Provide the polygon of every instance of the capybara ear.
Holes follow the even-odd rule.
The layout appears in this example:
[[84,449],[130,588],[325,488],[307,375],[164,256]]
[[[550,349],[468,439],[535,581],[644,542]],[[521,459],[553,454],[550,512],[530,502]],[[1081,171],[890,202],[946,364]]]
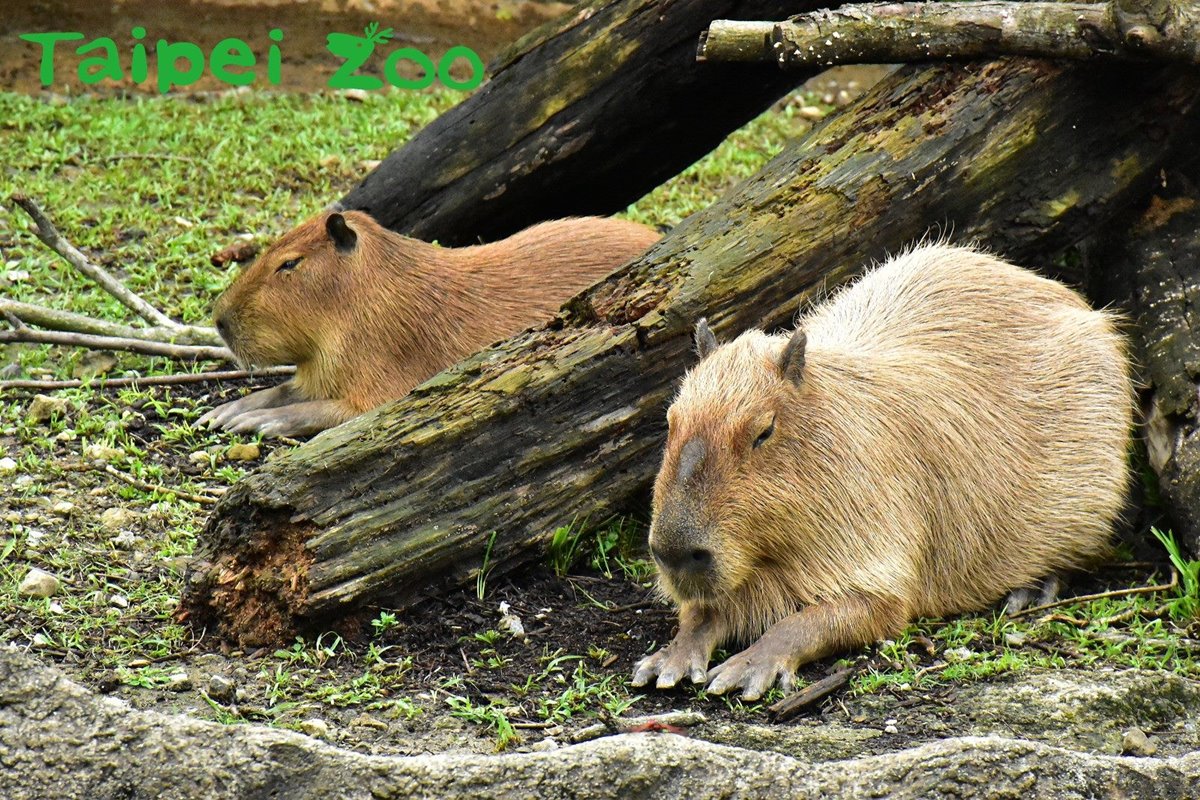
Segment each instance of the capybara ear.
[[326,218],[326,229],[337,250],[344,253],[354,251],[357,241],[357,234],[350,228],[342,214],[334,212]]
[[797,329],[783,350],[779,365],[784,378],[796,384],[800,383],[803,378],[807,337],[803,330]]
[[695,346],[698,356],[702,360],[712,353],[718,346],[715,336],[709,327],[706,318],[700,318],[696,324],[694,336]]

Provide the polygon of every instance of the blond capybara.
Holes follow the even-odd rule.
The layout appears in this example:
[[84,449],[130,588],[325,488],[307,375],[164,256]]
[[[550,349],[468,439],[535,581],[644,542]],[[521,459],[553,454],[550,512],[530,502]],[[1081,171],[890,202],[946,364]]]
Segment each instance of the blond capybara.
[[[914,618],[983,609],[1011,592],[1087,562],[1104,551],[1128,488],[1127,450],[1132,426],[1132,387],[1126,348],[1113,315],[1092,309],[1070,288],[975,250],[938,244],[918,247],[883,264],[802,318],[794,335],[769,335],[754,329],[719,347],[703,320],[696,328],[700,362],[686,377],[668,413],[669,434],[654,492],[650,545],[662,590],[679,605],[679,633],[668,646],[638,663],[633,683],[667,688],[686,678],[717,694],[739,689],[745,699],[757,699],[778,681],[787,689],[799,664],[897,634]],[[725,642],[751,643],[749,647],[708,671],[712,651]]]
[[645,226],[618,219],[589,217],[543,222],[496,243],[462,248],[443,248],[394,233],[361,212],[320,213],[283,236],[233,282],[216,303],[214,318],[219,332],[241,363],[252,365],[296,364],[296,375],[288,382],[212,409],[199,422],[237,432],[257,432],[271,436],[307,435],[334,426],[385,402],[404,396],[417,384],[481,348],[551,318],[565,301],[647,249],[660,235]]

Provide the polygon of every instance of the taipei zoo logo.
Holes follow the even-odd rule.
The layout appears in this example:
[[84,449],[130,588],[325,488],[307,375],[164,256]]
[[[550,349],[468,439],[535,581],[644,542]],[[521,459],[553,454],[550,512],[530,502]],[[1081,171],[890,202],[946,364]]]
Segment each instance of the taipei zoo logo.
[[[414,90],[429,88],[436,81],[451,89],[469,92],[483,82],[485,67],[477,53],[465,46],[451,47],[437,62],[416,47],[402,47],[391,50],[382,62],[382,78],[360,72],[381,45],[386,45],[393,37],[393,28],[380,29],[377,22],[366,26],[363,35],[332,33],[327,36],[326,50],[341,64],[328,81],[329,88],[342,89],[377,90],[387,85]],[[159,39],[152,47],[157,68],[157,89],[163,93],[198,82],[207,67],[215,79],[232,86],[253,85],[264,71],[258,55],[243,39],[225,38],[216,44],[208,54],[197,44]],[[113,38],[100,37],[74,47],[76,55],[83,56],[77,67],[78,80],[89,86],[106,79],[122,80],[128,77],[137,84],[148,79],[150,61],[145,28],[138,26],[130,31],[135,42],[126,62]],[[23,33],[20,38],[41,46],[40,79],[44,88],[52,85],[55,79],[55,53],[57,44],[85,40],[84,34],[76,32]],[[285,40],[282,30],[275,28],[267,33],[270,40],[265,59],[265,78],[268,85],[279,85],[282,75],[281,43]],[[462,79],[451,76],[451,67],[461,60],[469,70],[469,77]],[[406,77],[401,66],[410,65],[419,77]]]

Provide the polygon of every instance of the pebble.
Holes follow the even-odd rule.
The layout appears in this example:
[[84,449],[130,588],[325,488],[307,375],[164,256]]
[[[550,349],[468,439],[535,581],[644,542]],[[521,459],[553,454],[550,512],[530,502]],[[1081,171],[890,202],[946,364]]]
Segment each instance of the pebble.
[[180,670],[170,675],[165,688],[170,691],[180,692],[188,690],[192,688],[192,680],[186,671]]
[[124,596],[120,594],[114,594],[109,597],[109,603],[118,608],[125,609],[129,607],[129,600]]
[[54,595],[60,587],[60,580],[53,575],[37,568],[31,568],[21,583],[18,590],[20,594],[33,597],[45,598]]
[[201,450],[190,453],[188,457],[189,462],[202,466],[208,466],[212,460],[212,456],[206,451]]
[[235,693],[237,688],[233,681],[226,677],[218,674],[214,674],[209,678],[206,689],[208,696],[214,700],[221,703],[227,703],[234,699]]
[[1134,727],[1124,732],[1122,739],[1122,754],[1145,757],[1152,756],[1157,752],[1157,745],[1153,737],[1149,737],[1139,727]]
[[68,401],[64,398],[58,398],[37,394],[30,403],[27,413],[27,421],[34,423],[42,423],[50,420],[56,416],[66,416],[69,409]]
[[10,457],[0,458],[0,475],[9,475],[14,473],[17,471],[18,465],[16,461]]
[[61,516],[68,516],[75,510],[75,505],[69,501],[63,501],[56,502],[51,508],[52,513]]
[[229,447],[226,453],[228,459],[236,461],[251,461],[260,458],[260,449],[259,445],[252,443],[238,443]]
[[552,738],[546,737],[530,746],[530,750],[536,752],[550,752],[559,749],[560,745]]
[[884,726],[884,732],[888,734],[894,734],[898,733],[898,729],[896,725],[892,724]]
[[84,451],[84,457],[92,461],[107,462],[115,462],[122,461],[125,457],[125,453],[122,449],[99,443],[92,443],[87,446]]
[[303,733],[316,738],[326,738],[329,734],[329,726],[325,721],[315,718],[311,718],[299,722],[299,728]]
[[103,512],[99,518],[100,524],[107,530],[114,533],[118,533],[122,530],[127,528],[133,524],[139,519],[139,515],[135,512],[129,509],[122,507],[110,507]]
[[813,121],[817,121],[823,119],[825,116],[825,112],[820,108],[816,106],[802,106],[797,112],[802,118]]

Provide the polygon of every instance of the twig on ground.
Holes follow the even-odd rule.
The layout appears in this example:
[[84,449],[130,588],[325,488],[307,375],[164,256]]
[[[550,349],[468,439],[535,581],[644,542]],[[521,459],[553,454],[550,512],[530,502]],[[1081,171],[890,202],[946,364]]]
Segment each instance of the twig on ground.
[[162,356],[183,360],[203,360],[234,361],[235,357],[229,348],[192,345],[179,345],[163,342],[57,331],[36,330],[23,326],[13,331],[0,331],[0,343],[36,343],[83,347],[95,350],[120,350],[155,356]]
[[136,327],[71,312],[53,309],[38,305],[4,299],[0,299],[0,309],[10,321],[14,318],[23,323],[53,330],[177,344],[223,346],[223,342],[214,327],[183,325],[172,326]]
[[143,491],[172,494],[181,499],[208,505],[215,505],[218,501],[218,497],[188,492],[176,488],[153,484],[140,480],[121,471],[110,465],[105,465],[105,472]]
[[20,193],[11,195],[11,200],[28,214],[36,225],[35,235],[80,272],[94,281],[123,304],[151,323],[169,328],[179,328],[180,324],[171,319],[125,286],[104,269],[88,260],[86,256],[63,237],[32,199]]
[[0,389],[50,390],[74,388],[90,385],[99,388],[120,388],[132,386],[157,386],[240,380],[251,378],[283,376],[295,373],[295,367],[284,366],[265,368],[251,371],[237,370],[113,378],[106,379],[101,378],[62,380],[38,380],[22,379],[0,380]]
[[840,669],[831,675],[813,683],[769,707],[768,712],[774,722],[780,722],[788,720],[846,686],[861,667],[862,662],[858,662]]
[[1166,584],[1144,587],[1137,587],[1066,598],[1050,603],[1024,609],[1008,615],[1011,620],[1043,611],[1068,605],[1109,598],[1168,591],[1178,586],[1178,572],[1172,568],[1172,577],[1170,582]]

